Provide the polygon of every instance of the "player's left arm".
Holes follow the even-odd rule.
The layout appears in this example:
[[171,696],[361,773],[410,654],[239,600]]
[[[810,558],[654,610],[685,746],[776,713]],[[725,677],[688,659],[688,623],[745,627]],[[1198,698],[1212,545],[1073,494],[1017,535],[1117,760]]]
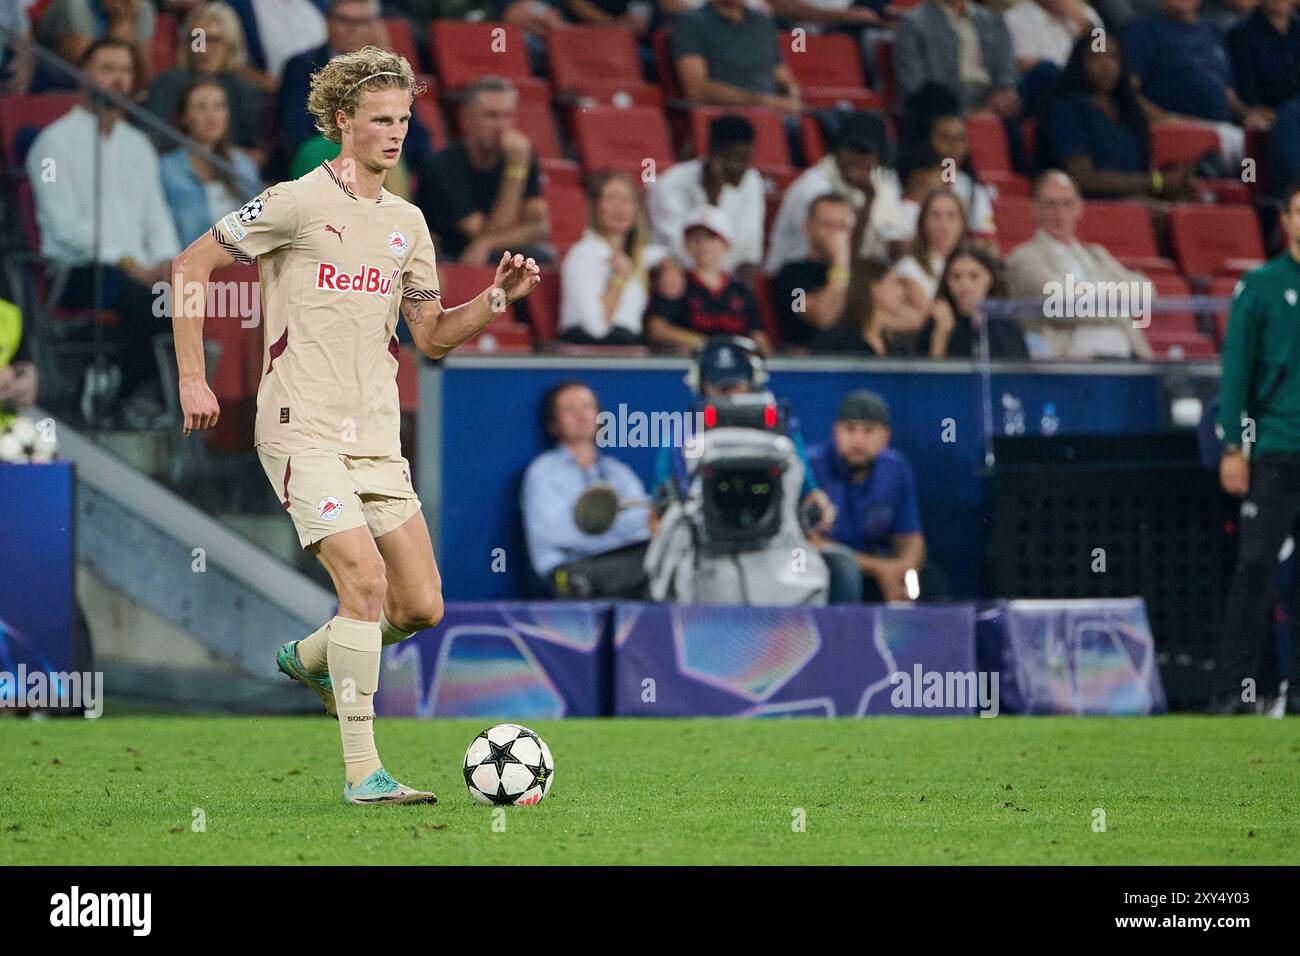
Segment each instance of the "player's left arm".
[[420,298],[405,293],[400,306],[417,349],[429,358],[440,359],[476,335],[509,305],[527,296],[540,282],[540,272],[535,260],[507,251],[503,253],[496,270],[493,284],[468,302],[448,308],[441,306],[439,290],[420,292]]

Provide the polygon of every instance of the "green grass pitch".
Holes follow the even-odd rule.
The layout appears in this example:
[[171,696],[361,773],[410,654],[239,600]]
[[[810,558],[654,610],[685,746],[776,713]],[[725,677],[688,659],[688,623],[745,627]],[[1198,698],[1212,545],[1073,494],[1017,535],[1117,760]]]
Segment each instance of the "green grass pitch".
[[[472,803],[460,775],[462,751],[488,721],[381,720],[376,733],[387,767],[403,782],[437,790],[437,806],[358,808],[342,806],[338,726],[328,718],[110,716],[97,720],[0,720],[0,865],[43,864],[1281,864],[1300,860],[1300,721],[1247,717],[911,719],[729,721],[725,720],[570,720],[532,724],[553,748],[558,773],[550,796],[537,807],[494,809]],[[1094,832],[1097,809],[1105,814],[1105,832]],[[206,831],[194,832],[195,812],[201,812]]]

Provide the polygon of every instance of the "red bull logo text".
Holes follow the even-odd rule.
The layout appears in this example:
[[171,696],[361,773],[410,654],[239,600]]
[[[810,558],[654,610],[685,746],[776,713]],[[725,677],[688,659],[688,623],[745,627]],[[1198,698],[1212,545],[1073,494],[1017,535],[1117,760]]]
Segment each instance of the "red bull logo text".
[[398,274],[398,269],[393,269],[390,275],[384,276],[377,267],[361,265],[358,272],[352,273],[342,270],[332,262],[319,262],[318,267],[316,285],[317,289],[332,291],[350,291],[378,295],[384,298],[390,294]]

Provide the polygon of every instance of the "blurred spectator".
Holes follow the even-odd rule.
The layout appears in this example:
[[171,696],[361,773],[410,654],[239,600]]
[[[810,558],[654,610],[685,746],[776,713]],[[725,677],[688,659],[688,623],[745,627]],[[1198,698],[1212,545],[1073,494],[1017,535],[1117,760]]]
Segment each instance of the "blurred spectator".
[[[1200,0],[1162,0],[1160,10],[1133,19],[1123,30],[1123,40],[1130,66],[1139,82],[1142,94],[1164,110],[1217,123],[1241,122],[1266,129],[1271,119],[1266,110],[1243,103],[1233,88],[1233,75],[1220,33],[1209,19],[1199,15]],[[1234,151],[1231,145],[1225,143],[1225,154]]]
[[823,555],[831,571],[830,602],[850,603],[912,600],[907,580],[909,570],[916,575],[915,583],[927,597],[937,596],[921,584],[927,558],[915,478],[907,457],[889,447],[892,436],[889,407],[880,395],[863,389],[846,395],[840,405],[830,440],[809,450],[809,457],[818,482],[836,509],[835,521],[826,533],[813,532],[810,536]]
[[40,45],[53,51],[69,63],[78,64],[94,41],[109,38],[120,41],[132,48],[135,61],[137,87],[147,82],[150,66],[150,48],[155,26],[154,7],[146,0],[52,0],[36,25],[35,38]]
[[462,138],[435,155],[421,174],[417,202],[439,240],[439,251],[446,259],[474,265],[488,264],[506,248],[544,262],[554,262],[555,255],[549,244],[549,224],[545,201],[541,195],[539,168],[527,136],[514,126],[518,93],[508,81],[488,76],[466,87],[461,114]]
[[596,175],[588,186],[590,222],[583,236],[565,255],[561,269],[560,338],[576,344],[633,344],[641,341],[643,317],[649,298],[648,290],[646,228],[641,212],[639,192],[631,176],[620,172],[607,172]]
[[0,421],[6,410],[20,411],[36,405],[38,388],[38,376],[34,364],[30,359],[26,340],[23,335],[22,312],[15,303],[0,299]]
[[1232,29],[1227,38],[1235,89],[1242,103],[1249,108],[1274,111],[1300,93],[1300,16],[1296,11],[1296,0],[1260,0],[1260,5]]
[[1016,89],[1018,78],[1013,58],[1011,38],[1000,14],[969,0],[926,0],[901,16],[896,33],[895,70],[900,95],[906,99],[928,82],[935,82],[957,94],[964,112],[987,109],[1006,119],[1016,118],[1022,110]]
[[1148,112],[1132,81],[1121,46],[1113,36],[1098,50],[1088,36],[1078,40],[1050,101],[1038,133],[1039,163],[1045,168],[1063,168],[1076,181],[1085,196],[1103,198],[1155,198],[1174,201],[1193,198],[1192,167],[1188,162],[1153,173],[1150,167]]
[[681,16],[672,30],[672,50],[682,90],[686,98],[697,103],[730,106],[759,106],[797,116],[801,109],[797,82],[782,60],[775,21],[766,13],[747,6],[742,0],[711,0],[707,5]]
[[579,23],[621,26],[639,37],[648,31],[653,4],[648,2],[637,3],[632,0],[563,0],[571,21]]
[[901,136],[905,143],[923,143],[929,146],[940,165],[941,178],[963,202],[972,234],[984,237],[994,237],[996,233],[992,202],[997,192],[979,181],[971,164],[968,135],[957,97],[948,89],[932,83],[924,86],[910,97],[904,105]]
[[884,357],[906,357],[920,355],[919,335],[926,322],[926,313],[909,301],[909,286],[896,270],[875,266],[858,270],[853,277],[844,318],[839,324],[816,335],[812,342],[812,351],[819,353],[851,354]]
[[808,248],[808,258],[786,262],[772,281],[772,301],[780,326],[782,345],[806,349],[819,331],[833,327],[841,320],[847,300],[851,271],[851,237],[854,211],[846,199],[833,193],[826,193],[814,200],[809,209],[804,227]]
[[927,194],[921,203],[916,232],[907,254],[895,266],[895,270],[909,287],[909,300],[918,308],[927,311],[935,297],[948,256],[967,235],[967,224],[964,207],[955,194],[946,189],[937,189]]
[[[378,0],[332,0],[326,20],[327,36],[324,44],[293,57],[285,65],[278,95],[279,129],[287,143],[291,157],[308,140],[317,134],[315,120],[306,108],[311,74],[322,68],[333,56],[358,50],[368,44],[388,48],[387,32],[381,19]],[[413,111],[403,149],[403,159],[410,169],[420,168],[428,161],[430,153],[429,136]],[[418,73],[420,65],[411,64]]]
[[1064,67],[1078,38],[1090,35],[1093,28],[1102,27],[1101,16],[1083,0],[1018,0],[1002,14],[1012,41],[1012,48],[1016,67],[1023,74],[1041,62],[1047,62],[1059,68]]
[[901,188],[895,173],[882,163],[887,145],[885,121],[879,114],[863,112],[850,115],[843,123],[836,149],[799,175],[786,190],[771,230],[770,242],[764,269],[769,274],[776,274],[786,262],[808,259],[808,240],[804,228],[810,205],[817,197],[834,192],[848,201],[854,210],[853,242],[854,258],[886,258],[888,243],[899,238],[902,231]]
[[33,78],[35,63],[32,47],[32,31],[27,11],[22,0],[0,0],[0,93],[15,94],[24,94],[28,92]]
[[[1080,243],[1074,232],[1083,211],[1083,201],[1072,179],[1057,169],[1043,173],[1035,183],[1032,210],[1038,229],[1033,239],[1013,249],[1007,260],[1011,298],[1044,299],[1052,288],[1093,289],[1099,302],[1101,283],[1147,283],[1145,277],[1122,266],[1102,245]],[[1139,329],[1135,328],[1132,315],[1103,316],[1092,318],[1034,319],[1025,321],[1031,352],[1036,358],[1151,357],[1153,352]]]
[[1025,359],[1029,357],[1022,330],[1014,320],[986,320],[979,309],[987,298],[1005,298],[1005,285],[1002,280],[1000,263],[988,252],[974,243],[962,243],[948,257],[929,319],[920,336],[919,351],[933,358],[980,358],[979,328],[983,325],[987,326],[990,357],[994,359]]
[[854,0],[771,0],[772,14],[781,20],[802,25],[814,25],[823,29],[833,29],[858,34],[863,28],[883,26],[884,22],[882,14],[886,6],[886,0],[872,0],[866,3],[859,3]]
[[256,154],[261,135],[263,96],[258,87],[241,73],[247,62],[244,37],[238,18],[226,2],[211,2],[197,5],[186,18],[181,30],[176,66],[158,75],[151,84],[146,106],[159,119],[171,122],[181,91],[197,79],[213,79],[225,89],[230,118],[230,140],[236,146]]
[[[26,167],[35,197],[37,219],[41,233],[41,255],[72,270],[62,306],[90,306],[96,285],[92,262],[102,263],[103,305],[120,313],[118,326],[107,326],[118,335],[121,365],[120,394],[129,396],[147,381],[157,383],[151,336],[168,330],[165,323],[153,317],[154,283],[170,282],[170,265],[180,248],[159,178],[158,157],[146,136],[125,122],[120,109],[91,91],[81,104],[40,132],[27,154]],[[132,96],[134,68],[132,45],[114,38],[96,41],[86,50],[79,65],[93,84],[123,97]]]
[[[567,570],[574,561],[582,561],[582,575],[616,587],[598,587],[596,596],[637,596],[633,594],[619,594],[618,580],[636,576],[649,534],[648,504],[631,504],[619,513],[611,529],[600,535],[587,535],[575,524],[574,507],[583,491],[594,482],[609,483],[623,502],[647,498],[643,483],[629,467],[597,448],[599,406],[594,391],[579,381],[564,381],[550,388],[544,399],[542,413],[545,429],[557,444],[533,460],[525,471],[521,491],[521,505],[531,566],[552,595],[568,594]],[[629,563],[634,573],[626,574]]]
[[279,85],[285,65],[298,54],[317,47],[327,39],[325,16],[329,0],[227,0],[240,20],[252,69],[247,73],[265,93],[274,93]]
[[247,156],[232,149],[229,134],[229,111],[225,89],[216,79],[198,79],[179,95],[171,123],[189,137],[232,165],[238,173],[233,176],[183,148],[178,148],[162,156],[159,162],[163,190],[171,210],[180,244],[187,246],[206,231],[228,211],[240,207],[263,189],[256,166]]
[[660,272],[658,287],[648,307],[645,332],[648,344],[660,347],[699,348],[710,335],[737,335],[752,337],[764,354],[770,352],[770,343],[762,329],[755,299],[749,287],[738,281],[724,269],[723,263],[732,238],[732,227],[725,214],[714,206],[703,206],[691,212],[683,226],[684,242],[689,268],[685,275],[667,265]]
[[723,264],[730,271],[750,270],[762,261],[765,188],[762,175],[751,166],[754,142],[753,125],[741,116],[723,115],[711,121],[709,129],[709,147],[706,156],[679,163],[662,172],[649,185],[650,220],[656,242],[672,250],[679,262],[687,262],[683,241],[683,224],[690,212],[703,205],[715,206],[726,213],[735,237]]

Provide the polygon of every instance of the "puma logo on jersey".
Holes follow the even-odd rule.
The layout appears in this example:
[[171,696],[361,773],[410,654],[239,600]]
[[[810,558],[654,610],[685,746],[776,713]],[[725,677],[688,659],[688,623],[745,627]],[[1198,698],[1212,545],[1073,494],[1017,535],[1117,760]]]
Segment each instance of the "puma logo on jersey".
[[340,270],[333,262],[319,262],[315,288],[322,290],[335,291],[351,291],[387,297],[391,292],[399,270],[395,267],[389,276],[383,276],[377,267],[361,265],[358,272],[352,273]]
[[325,230],[338,236],[340,243],[343,242],[342,230],[347,226],[336,228],[328,224],[325,225]]

